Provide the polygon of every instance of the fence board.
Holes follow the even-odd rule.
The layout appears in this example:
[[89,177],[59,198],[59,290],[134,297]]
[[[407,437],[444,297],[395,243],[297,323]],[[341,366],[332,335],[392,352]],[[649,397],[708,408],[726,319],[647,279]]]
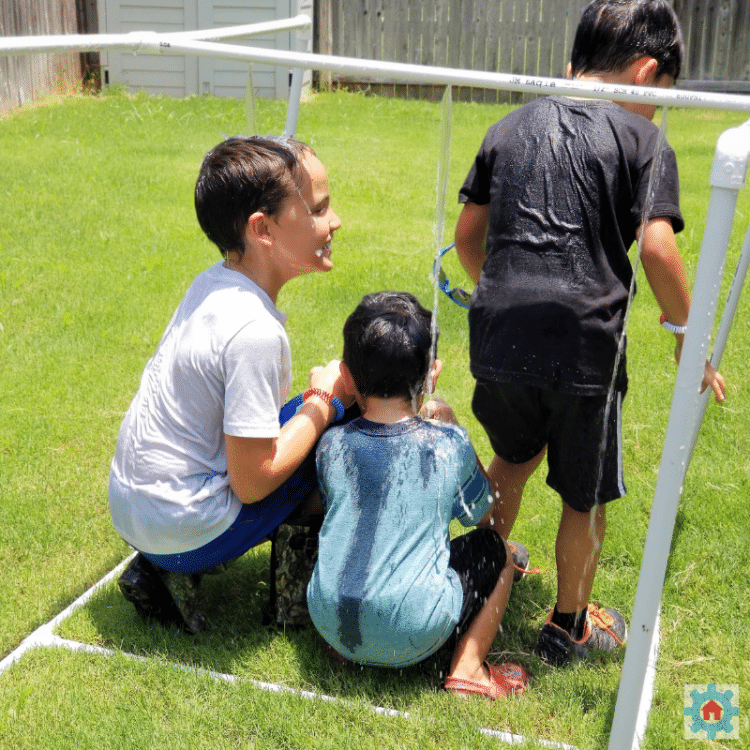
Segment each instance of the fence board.
[[430,64],[443,67],[447,65],[448,37],[450,22],[451,4],[459,5],[461,3],[454,0],[434,0],[435,10],[435,37],[433,49],[433,59]]
[[405,62],[412,64],[420,64],[422,57],[422,37],[421,32],[423,25],[423,4],[418,0],[410,0],[408,8],[408,30],[407,55]]
[[[496,0],[496,2],[487,3],[485,7],[484,28],[484,70],[495,72],[501,70],[500,57],[500,36],[507,5],[510,0]],[[506,92],[490,91],[484,91],[481,101],[489,102],[507,101]]]
[[750,2],[742,2],[738,11],[737,20],[735,26],[731,49],[741,51],[744,47],[745,51],[745,55],[737,54],[734,63],[731,77],[743,81],[750,82],[750,43],[748,39],[750,35]]
[[730,61],[732,56],[729,41],[732,35],[732,24],[734,15],[736,11],[736,3],[731,0],[723,0],[717,3],[716,14],[716,28],[712,46],[714,51],[713,60],[712,79],[729,78]]
[[[83,76],[82,56],[78,53],[0,56],[0,111],[6,111],[21,105],[58,93],[74,90],[81,85]],[[80,28],[76,0],[62,0],[41,4],[36,0],[16,0],[12,3],[0,2],[0,36],[27,36],[76,33]]]

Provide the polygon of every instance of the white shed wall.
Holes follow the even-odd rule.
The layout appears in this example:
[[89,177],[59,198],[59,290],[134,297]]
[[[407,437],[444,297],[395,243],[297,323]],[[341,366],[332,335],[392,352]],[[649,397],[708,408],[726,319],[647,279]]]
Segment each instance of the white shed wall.
[[[99,32],[109,34],[148,31],[166,32],[216,28],[290,18],[301,12],[312,16],[312,0],[98,0]],[[152,55],[110,50],[101,54],[104,78],[110,84],[125,84],[133,91],[142,90],[152,93],[184,97],[192,94],[244,98],[247,91],[249,64],[239,61],[198,57],[193,55]],[[257,97],[287,99],[290,69],[279,66],[252,64],[253,89]],[[258,36],[245,40],[233,40],[229,43],[285,50],[296,49],[297,31]]]

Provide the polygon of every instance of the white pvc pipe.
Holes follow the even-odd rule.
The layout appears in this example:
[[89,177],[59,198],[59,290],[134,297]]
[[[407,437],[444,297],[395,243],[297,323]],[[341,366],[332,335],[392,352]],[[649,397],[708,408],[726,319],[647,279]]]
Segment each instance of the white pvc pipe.
[[[739,191],[744,187],[750,154],[750,119],[742,126],[725,131],[718,140],[710,181],[714,189],[725,189]],[[750,263],[750,224],[746,237],[711,353],[709,358],[713,366],[718,369],[739,302],[740,296]],[[697,441],[699,432],[712,391],[708,388],[699,398],[699,407],[690,430],[685,437],[691,456]],[[732,212],[723,217],[717,217],[717,222],[729,233],[734,219],[734,206]],[[718,244],[714,229],[707,224],[704,233],[704,243]],[[726,234],[727,246],[730,237]]]
[[[724,132],[717,143],[717,154],[721,154],[719,159],[715,159],[711,177],[711,184],[741,190],[745,184],[750,158],[750,119],[741,126]],[[750,264],[750,223],[747,232],[719,328],[717,332],[712,355],[712,364],[718,369],[739,302],[740,296]]]
[[625,86],[586,81],[535,77],[370,60],[277,50],[273,50],[196,41],[187,41],[171,48],[152,47],[153,51],[168,53],[191,52],[199,56],[221,57],[231,59],[246,59],[271,64],[350,73],[370,74],[394,82],[470,86],[538,94],[585,95],[591,98],[648,103],[656,105],[708,108],[750,112],[750,97],[702,92],[632,86]]
[[750,112],[750,97],[737,95],[620,85],[574,80],[527,76],[379,61],[223,44],[186,38],[180,33],[160,34],[156,32],[132,32],[118,35],[77,35],[50,37],[17,37],[0,39],[0,54],[13,54],[37,52],[86,51],[121,48],[137,53],[182,54],[187,52],[200,56],[227,59],[237,59],[291,67],[373,75],[380,79],[396,82],[478,87],[547,95],[555,94],[662,105],[729,110]]
[[[301,98],[304,80],[304,69],[300,67],[293,68],[287,107],[287,115],[284,136],[290,138],[295,137],[301,101]],[[305,42],[297,34],[297,44],[300,49]]]
[[304,29],[309,29],[312,25],[312,21],[308,15],[301,14],[293,18],[238,26],[226,27],[209,30],[200,30],[180,32],[171,32],[181,37],[209,41],[246,38],[263,34]]
[[728,130],[719,138],[711,177],[712,193],[694,286],[694,292],[676,382],[641,568],[629,636],[609,743],[609,750],[630,750],[638,745],[637,734],[639,703],[634,697],[643,696],[649,658],[656,633],[656,626],[680,496],[700,423],[701,399],[700,388],[719,296],[719,286],[727,253],[738,193],[744,184],[750,150],[750,129],[743,127]]
[[0,54],[8,55],[64,52],[71,51],[92,51],[121,48],[137,53],[141,51],[156,51],[160,53],[173,48],[181,39],[186,41],[197,40],[218,41],[228,39],[238,39],[271,33],[311,28],[312,23],[311,18],[303,13],[294,18],[206,30],[200,30],[176,32],[135,31],[121,34],[86,34],[46,35],[15,37],[0,37]]

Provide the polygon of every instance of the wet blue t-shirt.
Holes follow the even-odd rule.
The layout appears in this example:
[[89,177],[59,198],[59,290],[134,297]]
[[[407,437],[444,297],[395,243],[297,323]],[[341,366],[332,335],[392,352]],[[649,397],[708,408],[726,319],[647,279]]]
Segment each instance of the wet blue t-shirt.
[[464,430],[455,425],[416,418],[393,424],[379,424],[360,418],[346,425],[329,429],[321,438],[317,451],[317,464],[321,493],[326,513],[320,536],[319,558],[307,591],[310,615],[321,636],[342,655],[355,663],[397,667],[415,664],[436,651],[449,637],[459,618],[464,593],[457,575],[449,566],[450,548],[449,523],[456,517],[465,527],[477,524],[491,507],[490,487],[477,465],[475,452]]

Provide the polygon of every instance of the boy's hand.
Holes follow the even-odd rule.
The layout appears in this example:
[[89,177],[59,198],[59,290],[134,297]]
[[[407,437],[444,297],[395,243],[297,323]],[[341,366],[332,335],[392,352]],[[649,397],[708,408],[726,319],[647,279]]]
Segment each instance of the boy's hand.
[[460,426],[456,416],[451,407],[442,398],[432,398],[421,407],[420,414],[424,419],[432,419],[445,422],[449,422]]
[[354,395],[346,392],[343,380],[340,371],[340,362],[337,360],[333,360],[324,367],[318,366],[311,368],[309,384],[311,388],[318,388],[340,399],[346,409],[354,403]]
[[726,385],[723,376],[707,361],[704,368],[704,376],[702,384],[701,392],[705,391],[709,385],[714,392],[716,401],[722,404],[726,399]]
[[[710,386],[715,394],[715,398],[718,403],[722,403],[726,401],[726,385],[723,377],[711,364],[707,359],[704,368],[704,375],[701,388],[701,394]],[[678,364],[680,360],[682,341],[678,340],[675,349],[675,358]]]

